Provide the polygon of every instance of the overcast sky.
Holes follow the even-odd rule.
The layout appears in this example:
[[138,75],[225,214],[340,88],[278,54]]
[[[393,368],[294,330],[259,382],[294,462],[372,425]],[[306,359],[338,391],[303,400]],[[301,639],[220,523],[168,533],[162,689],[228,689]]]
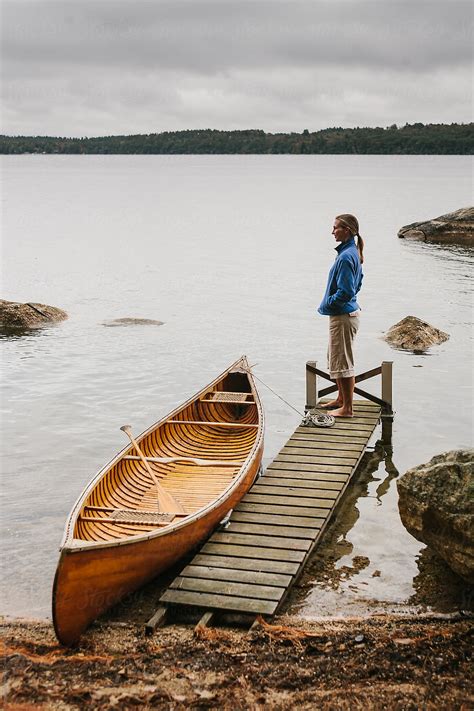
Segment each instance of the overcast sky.
[[2,0],[2,134],[88,136],[157,132],[196,128],[238,129],[259,128],[269,132],[313,130],[334,126],[382,126],[418,122],[472,122],[472,3],[466,0],[152,0]]

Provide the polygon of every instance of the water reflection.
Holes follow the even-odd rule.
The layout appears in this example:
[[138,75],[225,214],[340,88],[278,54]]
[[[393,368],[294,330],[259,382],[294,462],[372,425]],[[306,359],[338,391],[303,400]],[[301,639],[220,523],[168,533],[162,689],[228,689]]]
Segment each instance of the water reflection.
[[474,259],[474,252],[473,248],[465,245],[457,244],[443,244],[428,242],[418,242],[404,239],[406,240],[401,240],[407,248],[416,253],[430,253],[436,259],[441,259],[446,262],[447,261],[461,263],[465,265]]
[[0,340],[4,340],[13,341],[26,338],[27,337],[36,338],[42,336],[47,335],[51,328],[45,327],[26,328],[18,327],[10,327],[0,324]]
[[418,574],[413,581],[414,594],[409,598],[409,604],[432,608],[442,612],[450,612],[453,608],[470,611],[474,610],[474,588],[452,571],[444,560],[429,548],[425,546],[417,556]]
[[448,244],[444,245],[438,244],[430,244],[430,247],[433,248],[433,253],[436,258],[441,258],[444,260],[459,262],[465,265],[470,261],[472,261],[474,255],[472,247],[462,245]]
[[[436,352],[430,352],[429,350],[415,349],[410,349],[393,346],[391,343],[390,345],[392,349],[407,355],[410,356],[417,356],[430,357],[437,356],[440,354]],[[434,346],[429,346],[430,349]],[[423,367],[421,366],[413,366],[416,367]]]
[[[393,582],[400,574],[389,550],[392,537],[400,538],[400,533],[385,528],[388,522],[382,526],[383,538],[371,546],[365,539],[362,551],[372,556],[357,554],[357,537],[353,530],[362,513],[367,526],[367,510],[363,510],[365,502],[371,499],[380,507],[391,490],[393,481],[399,476],[399,471],[394,463],[392,449],[378,440],[373,451],[365,453],[334,520],[330,524],[313,558],[309,562],[295,591],[288,610],[292,614],[299,614],[306,617],[345,614],[365,614],[369,611],[395,611],[400,603],[404,611],[433,609],[442,613],[460,609],[472,611],[474,607],[474,588],[453,573],[444,561],[428,548],[422,548],[416,555],[412,581],[404,597],[390,595]],[[407,534],[407,541],[416,544],[416,540]],[[377,518],[384,519],[384,512],[380,512]],[[395,490],[391,495],[397,498]],[[369,531],[369,538],[374,533]]]
[[[350,556],[354,550],[354,544],[349,540],[348,535],[360,518],[360,500],[372,498],[380,505],[384,496],[389,492],[392,482],[400,474],[393,461],[393,448],[378,440],[372,451],[368,450],[364,453],[356,473],[345,494],[336,516],[325,531],[323,539],[312,559],[308,562],[299,584],[292,602],[293,612],[301,612],[302,607],[314,607],[312,599],[315,589],[320,599],[321,588],[338,592],[343,583],[350,590],[358,590],[351,582],[363,571],[368,569],[372,561],[366,556],[356,555],[351,558],[351,565],[337,565],[342,558]],[[372,578],[380,578],[380,570],[372,570]],[[370,493],[370,485],[379,482],[374,494]],[[381,470],[386,475],[376,476]],[[334,609],[334,599],[330,605]]]
[[[378,504],[381,505],[382,501],[381,502],[382,497],[386,495],[389,490],[392,480],[399,476],[399,472],[393,462],[392,455],[393,451],[392,447],[385,446],[379,441],[376,446],[380,444],[383,451],[383,455],[380,461],[384,460],[385,471],[387,475],[378,486],[376,490],[376,496]],[[373,480],[376,480],[375,476]]]

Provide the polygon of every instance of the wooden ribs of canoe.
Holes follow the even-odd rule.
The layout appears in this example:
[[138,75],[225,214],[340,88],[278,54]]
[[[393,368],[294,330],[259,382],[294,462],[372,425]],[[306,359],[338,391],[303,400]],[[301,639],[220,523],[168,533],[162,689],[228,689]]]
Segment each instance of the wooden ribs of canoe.
[[[259,470],[263,452],[263,412],[247,359],[243,357],[191,399],[137,437],[138,445],[154,475],[153,479],[134,447],[129,445],[96,475],[75,504],[67,522],[53,588],[53,623],[58,640],[67,646],[75,643],[91,621],[127,594],[137,589],[175,563],[208,535],[249,489]],[[179,501],[185,510],[182,514],[161,510],[158,505],[156,479],[159,485]]]

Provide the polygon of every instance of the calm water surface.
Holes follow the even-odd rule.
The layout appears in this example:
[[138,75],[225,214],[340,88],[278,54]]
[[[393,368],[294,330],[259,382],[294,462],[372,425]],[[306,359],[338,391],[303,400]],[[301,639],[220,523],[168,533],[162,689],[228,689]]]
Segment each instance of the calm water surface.
[[[402,472],[440,452],[472,444],[472,281],[472,252],[461,248],[411,244],[395,236],[400,226],[466,206],[472,198],[470,157],[298,156],[25,156],[3,157],[2,242],[2,299],[48,303],[65,309],[71,318],[62,324],[25,335],[2,336],[2,475],[1,506],[3,586],[1,613],[49,617],[51,588],[65,518],[84,485],[125,442],[119,427],[129,421],[137,434],[196,391],[243,353],[248,355],[259,377],[298,408],[305,406],[305,360],[314,359],[325,365],[327,319],[315,315],[333,257],[332,219],[340,211],[357,213],[366,242],[365,278],[361,299],[363,314],[357,349],[357,370],[362,372],[387,360],[394,360],[395,394],[394,452],[391,464],[381,460],[355,498],[343,535],[343,550],[334,565],[339,570],[357,569],[353,576],[342,575],[337,592],[315,581],[294,605],[300,615],[309,617],[338,610],[347,613],[369,597],[396,606],[410,600],[423,547],[405,531],[399,520],[393,467]],[[411,313],[450,333],[450,340],[423,356],[394,351],[381,339],[384,330]],[[265,464],[275,455],[299,421],[299,416],[262,386],[261,393],[267,416]],[[105,327],[102,322],[121,317],[160,319],[165,326]]]

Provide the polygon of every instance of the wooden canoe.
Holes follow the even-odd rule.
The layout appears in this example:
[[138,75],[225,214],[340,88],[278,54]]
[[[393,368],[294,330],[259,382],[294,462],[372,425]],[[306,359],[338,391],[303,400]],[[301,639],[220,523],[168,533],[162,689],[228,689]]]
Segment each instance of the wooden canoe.
[[[135,438],[152,471],[153,479],[130,442],[88,485],[73,508],[66,523],[53,589],[53,623],[58,640],[65,645],[74,644],[90,623],[113,604],[175,563],[186,553],[206,538],[249,489],[260,469],[263,450],[263,411],[247,359],[244,356],[192,398]],[[158,508],[156,481],[183,506],[184,512],[171,514]]]

